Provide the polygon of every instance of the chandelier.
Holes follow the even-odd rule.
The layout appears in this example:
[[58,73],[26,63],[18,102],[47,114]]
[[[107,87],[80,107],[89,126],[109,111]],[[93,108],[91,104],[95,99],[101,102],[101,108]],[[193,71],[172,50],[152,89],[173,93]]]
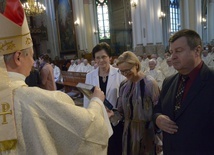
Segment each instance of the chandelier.
[[26,0],[28,1],[22,4],[22,5],[24,9],[27,16],[34,16],[42,14],[45,12],[46,8],[42,3],[38,2],[38,0]]

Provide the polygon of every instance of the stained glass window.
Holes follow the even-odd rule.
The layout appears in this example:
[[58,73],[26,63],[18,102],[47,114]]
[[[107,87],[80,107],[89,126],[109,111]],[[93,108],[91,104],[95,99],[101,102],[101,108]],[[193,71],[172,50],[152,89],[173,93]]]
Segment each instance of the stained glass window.
[[170,0],[170,28],[171,32],[170,30],[171,34],[172,34],[178,31],[180,27],[180,13],[179,4],[179,0]]
[[109,19],[108,4],[108,0],[96,0],[97,14],[98,26],[99,34],[99,38],[100,40],[105,39],[110,39],[110,32]]

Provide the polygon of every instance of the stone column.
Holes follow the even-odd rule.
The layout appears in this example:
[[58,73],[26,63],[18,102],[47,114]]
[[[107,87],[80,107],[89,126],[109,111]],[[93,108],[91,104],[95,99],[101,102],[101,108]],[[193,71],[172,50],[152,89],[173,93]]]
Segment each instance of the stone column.
[[79,22],[78,25],[75,25],[75,29],[77,38],[77,46],[78,51],[81,50],[85,50],[86,48],[86,41],[85,30],[86,32],[85,28],[86,24],[84,18],[84,12],[83,1],[81,0],[74,0],[72,1],[73,3],[74,22],[75,21],[77,20]]
[[154,36],[154,43],[159,44],[163,44],[163,36],[162,27],[162,23],[164,19],[165,17],[166,19],[166,15],[164,18],[159,18],[160,14],[161,11],[165,13],[166,14],[165,12],[161,10],[161,1],[159,0],[153,0],[154,10],[157,10],[155,11],[154,12],[154,21],[153,19],[154,25],[154,32],[153,30]]
[[134,49],[136,47],[148,46],[156,46],[156,43],[161,44],[163,43],[162,26],[162,22],[159,18],[159,16],[161,9],[161,5],[160,0],[158,0],[158,2],[157,4],[157,0],[138,0],[137,2],[136,0],[137,6],[131,8],[132,18],[133,24],[132,28],[133,32],[133,45]]
[[94,25],[95,21],[94,23],[93,9],[92,11],[93,7],[93,4],[91,0],[84,0],[83,2],[84,6],[84,10],[85,22],[85,39],[86,37],[85,45],[86,43],[85,48],[85,52],[91,51],[94,45],[94,39],[95,37],[94,32],[95,30]]
[[214,38],[214,0],[209,0],[208,3],[207,13],[208,13],[207,22],[208,26],[207,24],[208,32],[208,43],[212,41]]
[[196,18],[195,23],[195,29],[200,36],[202,37],[202,31],[203,27],[202,18],[202,4],[201,0],[195,0],[195,12],[194,10],[195,14],[196,17],[194,18]]
[[131,6],[131,11],[132,21],[132,25],[133,41],[133,50],[138,44],[142,44],[142,38],[143,38],[141,29],[142,25],[140,24],[142,24],[141,19],[141,14],[140,1],[136,1],[137,5],[135,6]]
[[196,31],[200,34],[198,35],[202,35],[202,25],[201,21],[202,17],[201,15],[202,13],[201,4],[201,0],[194,0],[196,1],[188,0],[181,0],[180,2],[181,18],[181,27],[182,29],[186,28],[187,29],[191,29]]
[[147,0],[146,6],[147,10],[146,19],[146,38],[147,44],[154,45],[154,33],[155,29],[154,24],[154,14],[155,10],[153,5],[153,1],[151,0]]
[[[54,59],[55,56],[60,55],[59,42],[58,38],[57,29],[56,24],[57,26],[54,7],[54,3],[48,0],[45,0],[44,3],[44,4],[46,7],[46,13],[42,15],[38,16],[35,17],[37,22],[38,22],[37,25],[41,25],[41,22],[43,22],[44,26],[48,28],[47,30],[48,40],[46,41],[41,41],[41,50],[40,52],[46,53],[50,51],[49,55]],[[37,51],[36,51],[34,52],[39,52]]]
[[142,38],[142,42],[144,46],[147,44],[146,31],[147,31],[146,26],[147,28],[146,22],[148,11],[147,12],[148,9],[146,3],[147,5],[147,0],[141,0],[141,5],[140,3],[141,9],[141,30]]
[[189,17],[189,0],[180,0],[180,18],[181,16],[180,20],[181,24],[181,29],[186,28],[190,28]]
[[[91,24],[92,38],[93,38],[92,41],[92,48],[96,45],[97,44],[99,43],[98,29],[97,22],[96,18],[94,18],[96,13],[95,11],[96,9],[95,7],[97,6],[93,5],[93,0],[89,0],[89,10],[90,14]],[[90,48],[89,46],[88,48],[89,50],[87,51],[91,52],[92,49],[91,49]]]
[[170,30],[169,32],[170,28],[170,17],[169,4],[169,0],[161,0],[161,11],[162,11],[166,14],[165,18],[162,19],[162,24],[163,28],[162,26],[163,41],[163,45],[165,45],[165,47],[168,46],[168,41],[170,34]]

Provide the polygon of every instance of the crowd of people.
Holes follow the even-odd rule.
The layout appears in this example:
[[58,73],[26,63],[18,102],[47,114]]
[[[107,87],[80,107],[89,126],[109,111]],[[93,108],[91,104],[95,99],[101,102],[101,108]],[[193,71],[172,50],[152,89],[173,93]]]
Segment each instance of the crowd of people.
[[[54,61],[51,61],[50,57],[46,54],[42,54],[39,58],[40,59],[36,60],[31,72],[30,77],[27,77],[26,81],[29,86],[38,86],[45,89],[50,90],[55,90],[63,87],[60,87],[57,83],[57,82],[62,80],[61,77],[61,70],[75,72],[83,72],[88,73],[97,69],[99,66],[97,62],[93,56],[93,58],[89,64],[89,60],[83,58],[79,59],[73,59],[65,61],[67,65],[67,67],[61,68],[56,65]],[[165,78],[177,73],[177,70],[173,67],[171,57],[171,55],[169,51],[168,51],[164,54],[164,58],[158,56],[157,54],[153,54],[149,55],[145,53],[144,53],[140,56],[138,55],[137,57],[140,62],[141,68],[141,70],[144,74],[152,76],[156,81],[157,82],[160,89],[161,90],[162,89],[162,85]],[[203,61],[208,67],[213,69],[214,67],[214,47],[212,47],[209,53],[207,48],[203,48],[206,49],[202,51],[201,57]],[[110,59],[109,64],[113,67],[118,68],[117,63],[118,59],[116,57],[114,60]],[[51,63],[52,69],[50,66]],[[37,78],[39,77],[40,79]]]
[[88,64],[88,60],[83,58],[81,59],[77,59],[75,60],[71,59],[70,61],[70,65],[68,69],[67,70],[67,71],[80,72],[85,72],[87,73],[97,68],[97,65],[96,65],[94,60],[93,60],[89,63]]
[[[180,30],[169,38],[169,48],[163,60],[154,53],[149,58],[145,53],[140,57],[129,51],[124,51],[112,64],[111,47],[105,42],[98,43],[92,50],[93,59],[90,66],[87,59],[70,60],[70,65],[66,67],[66,71],[87,72],[85,83],[96,86],[90,98],[84,97],[84,107],[76,106],[71,97],[60,91],[56,91],[55,81],[60,80],[60,70],[54,63],[50,62],[48,55],[44,54],[39,57],[38,61],[34,61],[33,45],[24,11],[19,0],[7,0],[5,11],[0,16],[0,27],[5,30],[0,33],[0,68],[1,77],[0,86],[0,115],[3,119],[0,125],[0,154],[45,154],[50,154],[115,155],[188,155],[203,154],[210,155],[214,154],[214,133],[214,70],[213,72],[214,46],[209,53],[203,48],[202,41],[198,33],[189,29]],[[108,109],[103,103],[107,99],[112,105],[114,109]]]
[[[51,90],[58,90],[56,86],[58,81],[62,81],[61,72],[63,69],[57,66],[54,61],[51,61],[50,57],[46,54],[42,54],[37,61],[36,59],[32,68],[31,74],[27,77],[26,82],[29,86],[38,86],[44,89]],[[140,61],[141,71],[143,71],[146,75],[150,75],[151,76],[155,79],[158,84],[159,88],[161,89],[164,78],[176,73],[177,72],[172,65],[169,53],[166,53],[164,59],[161,59],[163,58],[157,56],[157,54],[152,54],[150,57],[149,55],[145,57],[137,56],[139,61]],[[88,60],[83,58],[79,59],[73,59],[69,60],[69,64],[65,70],[63,71],[80,72],[88,73],[95,70],[99,67],[100,70],[100,66],[94,57],[93,58],[89,64]],[[118,68],[117,63],[118,59],[116,58],[112,61],[110,58],[109,63],[110,67]]]

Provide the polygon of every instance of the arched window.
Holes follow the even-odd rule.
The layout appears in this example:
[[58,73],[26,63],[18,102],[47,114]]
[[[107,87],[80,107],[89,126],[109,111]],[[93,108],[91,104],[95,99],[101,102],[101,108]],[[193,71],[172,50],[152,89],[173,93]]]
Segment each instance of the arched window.
[[180,13],[179,4],[179,0],[170,0],[170,30],[171,34],[173,34],[179,30],[180,26]]
[[97,16],[98,25],[99,35],[99,40],[108,39],[110,39],[110,34],[109,19],[108,4],[108,0],[96,0]]

